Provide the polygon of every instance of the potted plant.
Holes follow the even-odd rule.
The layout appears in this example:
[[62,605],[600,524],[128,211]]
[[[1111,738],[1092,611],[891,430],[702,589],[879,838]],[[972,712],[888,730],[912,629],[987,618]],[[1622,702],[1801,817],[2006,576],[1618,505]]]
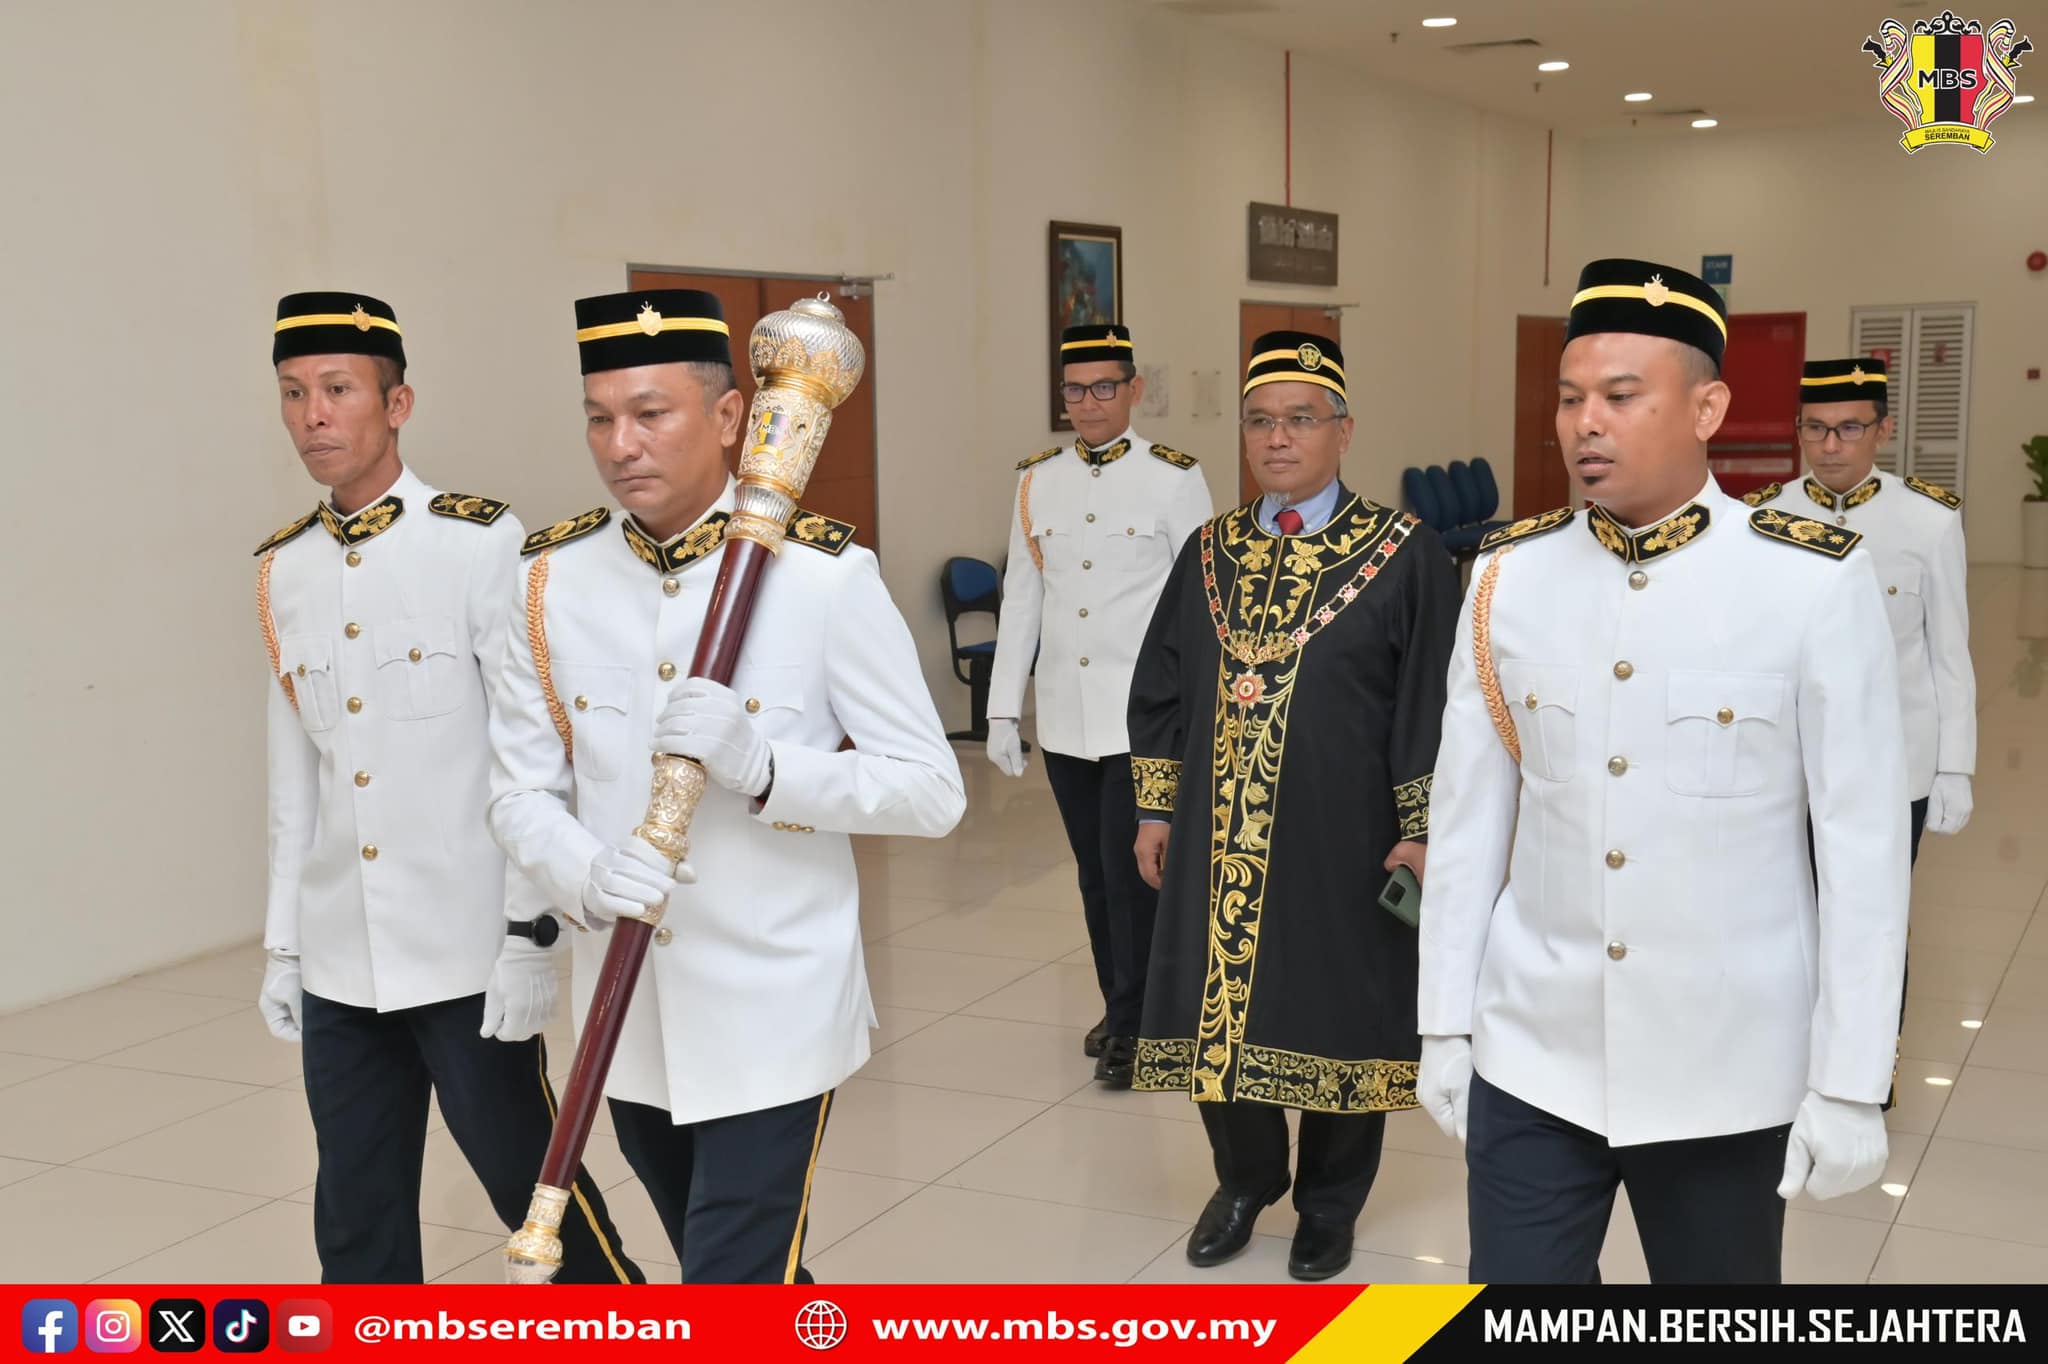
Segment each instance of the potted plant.
[[2048,568],[2048,435],[2037,435],[2022,445],[2034,483],[2033,490],[2025,496],[2022,507],[2022,564],[2029,568]]

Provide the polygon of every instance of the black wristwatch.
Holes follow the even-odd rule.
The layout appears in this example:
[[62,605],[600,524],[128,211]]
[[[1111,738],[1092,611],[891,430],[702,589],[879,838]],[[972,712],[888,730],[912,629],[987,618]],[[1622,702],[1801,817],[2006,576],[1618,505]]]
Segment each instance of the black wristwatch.
[[540,948],[551,947],[558,939],[561,931],[559,922],[552,914],[543,914],[531,921],[513,921],[507,923],[507,935],[529,938]]

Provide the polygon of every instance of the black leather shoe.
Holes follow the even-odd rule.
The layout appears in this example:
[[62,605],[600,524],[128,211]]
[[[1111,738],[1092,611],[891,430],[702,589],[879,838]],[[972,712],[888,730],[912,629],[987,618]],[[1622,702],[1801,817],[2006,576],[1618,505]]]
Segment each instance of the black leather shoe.
[[1308,1214],[1302,1214],[1290,1250],[1288,1272],[1293,1278],[1305,1281],[1317,1281],[1330,1278],[1344,1271],[1352,1260],[1355,1220],[1340,1220]]
[[1285,1193],[1285,1186],[1268,1196],[1233,1196],[1220,1188],[1208,1201],[1187,1242],[1186,1259],[1195,1267],[1213,1267],[1234,1258],[1248,1246],[1258,1214]]
[[1084,1055],[1090,1058],[1100,1057],[1107,1036],[1106,1017],[1089,1030],[1084,1039],[1083,1050]]
[[1113,1089],[1129,1089],[1133,1083],[1135,1055],[1135,1038],[1111,1036],[1105,1039],[1102,1050],[1095,1067],[1094,1077]]

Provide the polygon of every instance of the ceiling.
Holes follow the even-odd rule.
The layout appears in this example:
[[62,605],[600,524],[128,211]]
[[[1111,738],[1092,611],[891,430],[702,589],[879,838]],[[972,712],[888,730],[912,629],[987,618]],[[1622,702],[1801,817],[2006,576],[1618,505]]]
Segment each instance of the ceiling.
[[[1279,48],[1288,48],[1489,110],[1587,136],[1673,129],[1698,137],[1689,124],[1701,109],[1728,130],[1786,128],[1866,114],[1889,119],[1877,101],[1877,72],[1860,45],[1889,16],[1909,25],[1945,7],[1929,0],[1420,0],[1129,0]],[[2028,94],[2037,57],[2042,84],[2048,84],[2048,0],[1945,0],[1961,17],[1987,23],[2009,16],[2038,46],[2022,63],[2018,88]],[[1456,45],[1533,39],[1536,45],[1461,52]],[[1420,20],[1434,16],[1456,16],[1455,27],[1425,30]],[[1538,73],[1539,61],[1569,60],[1569,72]],[[1648,90],[1653,101],[1629,105],[1623,95]],[[2048,106],[2039,102],[2008,114],[2017,119]]]

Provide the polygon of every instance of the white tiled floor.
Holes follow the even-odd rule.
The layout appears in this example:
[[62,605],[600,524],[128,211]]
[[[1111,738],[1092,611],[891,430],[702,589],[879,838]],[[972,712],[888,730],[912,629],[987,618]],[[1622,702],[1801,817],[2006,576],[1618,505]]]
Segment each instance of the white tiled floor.
[[[974,745],[960,745],[971,811],[949,841],[861,840],[867,953],[880,1019],[875,1059],[836,1101],[816,1183],[809,1261],[822,1281],[1263,1281],[1284,1279],[1291,1214],[1269,1209],[1248,1254],[1218,1271],[1190,1270],[1180,1247],[1214,1180],[1193,1107],[1181,1097],[1107,1092],[1093,1084],[1079,1038],[1100,1013],[1066,846],[1039,764],[1019,783],[997,778]],[[2048,1280],[2048,841],[2037,833],[2048,790],[2048,575],[1979,567],[1971,585],[1982,726],[1975,820],[1959,839],[1928,838],[1916,880],[1911,987],[1888,1183],[1911,1189],[1902,1198],[1876,1189],[1826,1204],[1803,1200],[1787,1213],[1787,1275],[1839,1281]],[[226,1281],[316,1279],[311,1237],[312,1142],[293,1049],[270,1040],[253,1008],[262,954],[249,946],[0,1020],[0,1225],[0,1280]],[[1460,1153],[1418,1113],[1393,1117],[1381,1177],[1361,1221],[1351,1281],[1462,1281],[1466,1246]],[[422,1198],[429,1272],[448,1280],[498,1282],[502,1229],[437,1120]],[[676,1279],[671,1253],[602,1116],[588,1158],[634,1253],[658,1280]],[[1623,1199],[1602,1265],[1609,1282],[1641,1281],[1644,1267]],[[550,1030],[558,1075],[572,1055],[566,1014]]]

